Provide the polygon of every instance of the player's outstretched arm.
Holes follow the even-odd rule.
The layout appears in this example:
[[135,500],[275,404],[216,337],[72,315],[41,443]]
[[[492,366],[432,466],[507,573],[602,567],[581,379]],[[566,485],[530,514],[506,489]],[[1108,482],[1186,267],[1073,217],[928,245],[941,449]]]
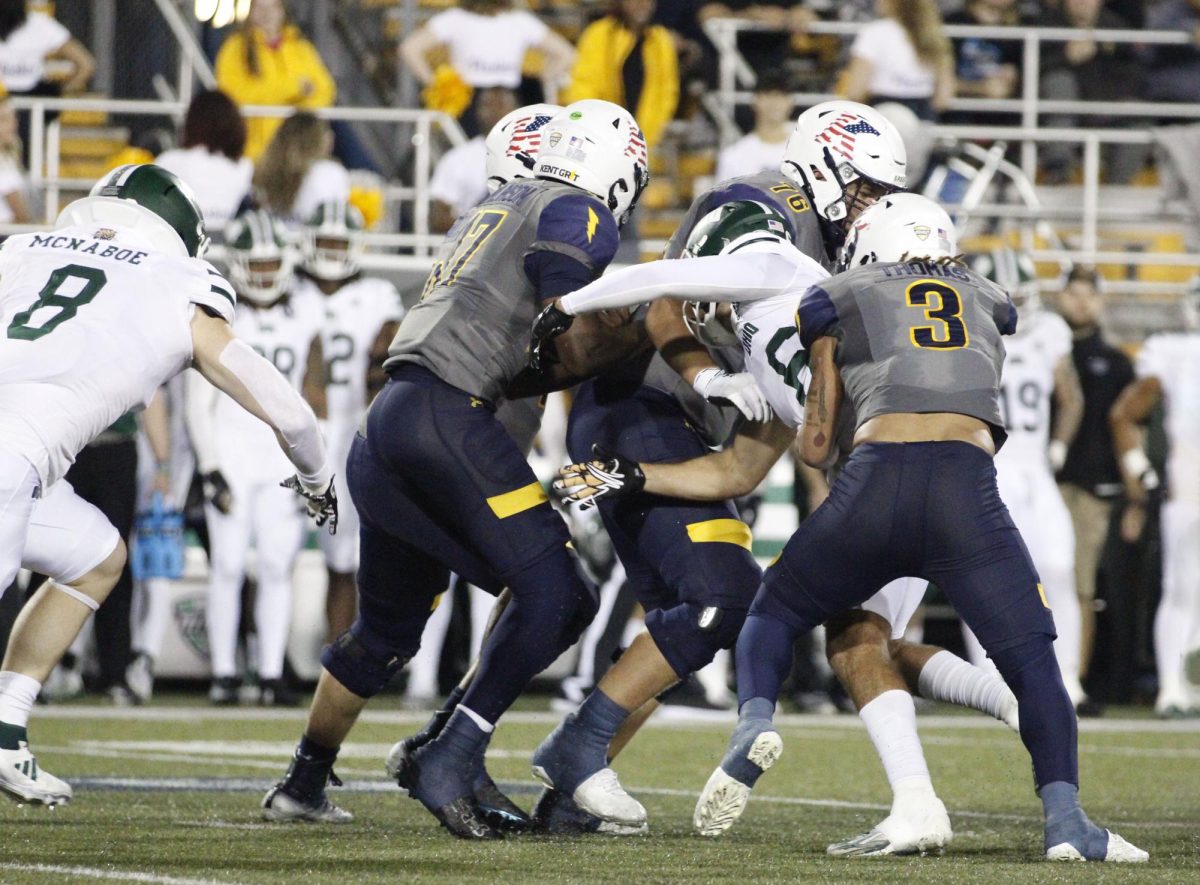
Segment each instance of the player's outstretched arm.
[[622,497],[638,491],[696,501],[722,501],[749,494],[763,481],[770,469],[795,440],[795,432],[781,421],[775,419],[766,423],[747,425],[727,448],[719,452],[682,462],[637,464],[616,454],[597,452],[598,460],[570,465],[560,470],[560,478],[554,482],[554,491],[560,498],[585,507],[592,506],[603,496]]
[[1071,356],[1067,354],[1060,358],[1055,367],[1053,396],[1054,406],[1054,416],[1049,447],[1049,459],[1054,472],[1060,470],[1065,462],[1067,451],[1077,434],[1083,418],[1084,402],[1082,387]]
[[297,469],[299,484],[308,495],[322,496],[329,491],[332,481],[325,445],[312,409],[272,364],[235,337],[226,321],[198,311],[192,322],[193,362],[196,369],[215,386],[273,429],[284,453]]
[[818,469],[827,469],[837,461],[838,451],[835,441],[836,422],[843,391],[841,377],[835,362],[836,339],[826,336],[816,339],[810,350],[810,367],[812,376],[805,405],[805,416],[802,430],[801,457],[805,464]]
[[1158,377],[1148,376],[1136,380],[1126,387],[1110,409],[1109,420],[1113,436],[1114,452],[1120,467],[1126,491],[1127,506],[1122,516],[1120,529],[1123,539],[1131,543],[1140,537],[1146,518],[1146,504],[1150,493],[1160,488],[1160,480],[1142,447],[1140,426],[1148,420],[1152,411],[1162,399],[1162,384]]

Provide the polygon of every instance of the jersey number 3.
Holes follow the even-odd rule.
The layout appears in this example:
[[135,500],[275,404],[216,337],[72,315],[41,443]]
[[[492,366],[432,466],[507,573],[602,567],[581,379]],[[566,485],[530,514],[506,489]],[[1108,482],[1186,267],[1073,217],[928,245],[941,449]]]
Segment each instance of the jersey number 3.
[[910,340],[913,346],[925,349],[949,350],[965,348],[969,343],[969,335],[962,317],[962,298],[957,290],[941,281],[926,279],[914,282],[906,289],[906,302],[909,307],[922,308],[928,324],[923,323],[910,327]]
[[[75,315],[80,307],[92,301],[107,281],[105,273],[99,268],[71,264],[55,269],[35,300],[27,310],[16,313],[7,329],[7,338],[32,341],[41,338]],[[37,326],[29,325],[34,315],[41,308],[57,308],[58,312]],[[68,279],[82,281],[82,285],[74,295],[61,294],[60,290]]]

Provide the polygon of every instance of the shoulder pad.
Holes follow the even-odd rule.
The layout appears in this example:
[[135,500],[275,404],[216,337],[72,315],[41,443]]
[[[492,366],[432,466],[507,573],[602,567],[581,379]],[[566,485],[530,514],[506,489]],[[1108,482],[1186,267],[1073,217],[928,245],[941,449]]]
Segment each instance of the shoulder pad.
[[557,197],[543,208],[538,219],[536,240],[529,251],[556,251],[575,259],[597,274],[612,261],[616,253],[620,237],[616,222],[611,212],[595,198],[580,191]]

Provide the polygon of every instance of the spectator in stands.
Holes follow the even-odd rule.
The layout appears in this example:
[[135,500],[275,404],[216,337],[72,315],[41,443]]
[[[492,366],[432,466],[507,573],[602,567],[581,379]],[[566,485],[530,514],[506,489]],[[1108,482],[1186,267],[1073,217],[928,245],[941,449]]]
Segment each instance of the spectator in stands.
[[1079,430],[1068,450],[1064,464],[1058,475],[1061,492],[1071,514],[1076,540],[1076,584],[1082,618],[1080,676],[1086,676],[1094,645],[1097,572],[1108,532],[1114,500],[1122,493],[1122,478],[1113,451],[1113,440],[1108,418],[1110,410],[1123,389],[1134,380],[1134,372],[1129,358],[1118,348],[1105,341],[1102,330],[1103,300],[1101,277],[1093,268],[1076,266],[1069,275],[1056,306],[1073,331],[1073,361],[1083,389],[1084,411]]
[[252,180],[256,201],[293,227],[310,218],[320,204],[330,201],[347,202],[350,196],[349,174],[341,164],[332,158],[333,132],[328,124],[311,113],[301,111],[286,119],[278,128],[257,165]]
[[852,100],[872,104],[894,102],[907,106],[921,119],[934,120],[947,106],[955,93],[954,55],[943,32],[941,17],[936,0],[876,0],[876,11],[880,17],[864,26],[859,32],[850,48],[851,62],[843,74],[846,96]]
[[[253,0],[243,27],[226,40],[217,54],[215,71],[219,88],[240,105],[281,105],[310,110],[330,106],[336,95],[335,83],[314,45],[290,21],[282,0]],[[281,117],[260,117],[247,120],[246,156],[257,162],[281,124]]]
[[[961,96],[1000,99],[1010,98],[1017,94],[1020,79],[1023,45],[1020,40],[997,39],[987,35],[952,39],[955,56],[955,70],[957,81],[957,94]],[[1008,27],[1021,25],[1020,0],[970,0],[961,10],[946,16],[945,23],[988,27]],[[1001,122],[1011,122],[1013,118],[1009,115]]]
[[719,0],[719,2],[705,2],[699,7],[698,17],[701,24],[715,18],[735,18],[747,20],[768,27],[770,31],[746,31],[738,34],[737,48],[758,75],[768,71],[780,71],[785,68],[790,52],[791,35],[805,32],[817,16],[803,4],[788,0]]
[[752,102],[755,118],[754,130],[721,150],[717,159],[716,176],[718,181],[768,170],[778,171],[792,126],[793,103],[786,86],[786,80],[781,71],[761,75],[756,85]]
[[621,105],[633,113],[651,150],[658,144],[678,105],[680,87],[677,52],[673,36],[663,26],[650,24],[655,11],[655,0],[611,0],[608,14],[588,26],[580,36],[576,62],[564,101],[568,103],[589,98],[602,99]]
[[[1047,42],[1042,48],[1040,94],[1046,99],[1095,101],[1098,105],[1137,98],[1142,82],[1142,72],[1132,43],[1103,43],[1088,38],[1066,42]],[[1048,11],[1037,22],[1044,27],[1091,29],[1129,29],[1129,23],[1103,6],[1102,0],[1062,0],[1060,9]],[[1109,181],[1125,184],[1139,169],[1146,157],[1146,149],[1140,145],[1109,145],[1106,154]],[[1075,147],[1066,143],[1050,143],[1041,148],[1046,182],[1051,184],[1064,183],[1070,179]],[[1068,128],[1076,127],[1081,123],[1075,116],[1050,116],[1045,121],[1045,125]],[[1120,121],[1088,115],[1090,125],[1111,125]]]
[[22,163],[22,146],[18,130],[17,116],[2,85],[0,85],[0,223],[28,223],[34,220],[27,201],[28,185],[26,171]]
[[547,102],[557,102],[559,88],[574,59],[574,51],[569,42],[553,31],[536,16],[524,9],[515,9],[512,0],[462,0],[455,7],[435,15],[401,42],[400,54],[405,64],[423,86],[433,84],[436,73],[428,58],[436,50],[443,49],[448,53],[449,65],[473,91],[496,86],[514,90],[521,84],[523,59],[529,50],[539,50],[544,56],[542,79],[544,97]]
[[[61,24],[51,16],[41,11],[27,11],[26,0],[0,0],[0,82],[11,95],[58,97],[63,94],[73,94],[83,91],[95,71],[95,61],[91,53]],[[29,154],[30,112],[19,113],[19,132],[24,151],[23,162],[28,166]],[[47,76],[46,61],[65,61],[72,68],[65,78],[53,80]],[[56,111],[46,114],[47,123],[57,117]]]
[[[1142,97],[1152,101],[1194,102],[1200,94],[1200,49],[1194,44],[1183,45],[1146,45],[1138,50],[1140,58],[1147,67],[1146,86]],[[1200,0],[1159,0],[1146,10],[1146,25],[1149,30],[1183,31],[1192,35],[1200,43]]]
[[516,97],[512,90],[500,87],[490,87],[479,91],[479,97],[475,104],[476,129],[480,134],[444,154],[436,165],[430,183],[431,206],[430,227],[434,233],[446,233],[457,217],[487,196],[485,135],[507,114],[516,108]]
[[173,172],[190,185],[204,214],[206,222],[212,230],[219,230],[234,216],[250,192],[253,164],[243,154],[247,136],[246,125],[236,105],[224,92],[215,90],[201,92],[192,100],[185,118],[179,147],[161,153],[155,162]]

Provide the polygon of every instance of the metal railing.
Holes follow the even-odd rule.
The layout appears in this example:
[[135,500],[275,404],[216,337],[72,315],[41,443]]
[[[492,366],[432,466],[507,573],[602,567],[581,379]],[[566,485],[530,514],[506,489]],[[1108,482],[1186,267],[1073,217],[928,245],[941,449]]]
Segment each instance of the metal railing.
[[[393,124],[413,127],[411,181],[391,182],[384,188],[385,203],[394,209],[403,204],[412,204],[412,231],[375,234],[369,238],[374,247],[413,249],[417,255],[427,255],[442,237],[430,231],[430,179],[432,174],[435,133],[439,133],[452,147],[466,143],[465,133],[455,119],[441,112],[414,109],[331,107],[312,112],[325,119]],[[63,190],[86,190],[93,184],[93,180],[63,177],[60,164],[61,126],[60,120],[46,121],[47,112],[86,111],[133,116],[159,116],[179,122],[186,111],[186,102],[135,100],[14,97],[10,100],[15,109],[31,111],[29,181],[44,196],[42,217],[48,223],[55,220]],[[245,117],[288,117],[296,108],[285,106],[245,106],[240,109]],[[11,226],[4,226],[0,233],[17,231]]]

